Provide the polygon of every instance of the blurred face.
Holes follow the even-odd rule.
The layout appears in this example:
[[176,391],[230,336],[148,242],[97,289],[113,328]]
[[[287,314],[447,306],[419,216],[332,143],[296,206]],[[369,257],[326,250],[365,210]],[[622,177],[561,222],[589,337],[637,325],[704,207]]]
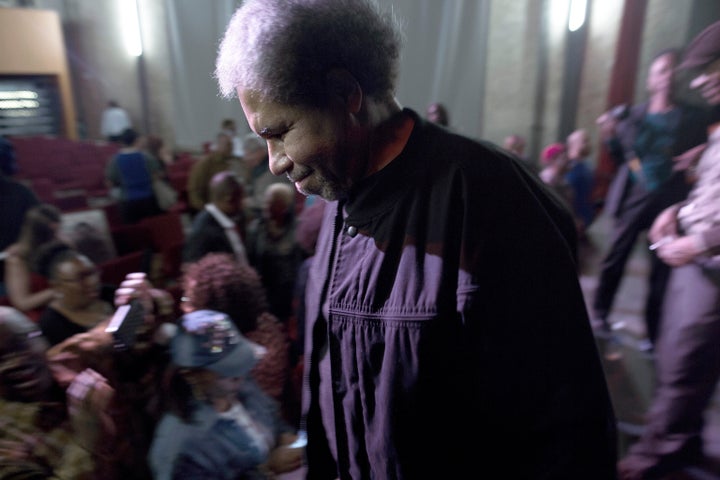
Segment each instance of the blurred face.
[[521,156],[524,151],[524,142],[518,137],[514,135],[511,135],[504,140],[504,148],[509,151],[516,155]]
[[307,195],[315,194],[329,200],[334,200],[345,196],[353,184],[364,176],[367,168],[367,150],[353,134],[354,119],[348,113],[339,97],[329,100],[329,104],[323,107],[291,106],[263,100],[255,93],[238,89],[238,96],[251,129],[267,141],[270,169],[274,175],[286,174],[300,192]]
[[234,134],[236,131],[236,126],[234,122],[229,122],[225,124],[224,129],[225,130],[232,134]]
[[447,126],[447,115],[442,105],[435,103],[429,106],[427,112],[427,119],[432,122],[437,123],[441,125]]
[[674,54],[669,53],[656,58],[652,63],[649,69],[646,84],[647,90],[649,94],[664,93],[669,93],[672,89],[674,77],[674,70],[676,63],[676,58]]
[[53,283],[55,289],[62,294],[63,303],[69,308],[82,308],[89,305],[99,298],[100,290],[100,273],[96,266],[86,257],[81,255],[63,262],[57,266],[57,271]]
[[224,377],[208,369],[198,369],[189,374],[193,377],[192,382],[196,383],[204,393],[208,400],[222,400],[224,399],[231,400],[235,398],[239,392],[242,384],[242,377]]
[[2,323],[0,327],[0,396],[9,400],[30,402],[40,400],[53,384],[53,378],[46,362],[45,356],[48,346],[39,329],[35,328],[25,328],[9,323]]
[[241,213],[243,206],[243,193],[240,189],[236,189],[231,194],[224,196],[222,200],[215,202],[217,207],[226,215],[231,218],[236,216]]
[[575,159],[586,157],[591,152],[589,134],[584,130],[579,130],[572,133],[567,140],[567,146],[568,158]]
[[215,374],[214,382],[210,386],[210,397],[227,398],[235,398],[240,391],[242,383],[242,377],[225,377]]
[[266,218],[278,220],[284,218],[288,210],[287,202],[282,194],[278,192],[270,192],[265,196],[264,203],[264,211]]
[[697,89],[700,93],[710,105],[720,105],[720,58],[706,67],[701,75],[694,78],[690,84],[690,88]]
[[267,161],[268,153],[266,148],[262,148],[260,149],[256,149],[245,153],[244,157],[246,164],[253,168],[263,162]]

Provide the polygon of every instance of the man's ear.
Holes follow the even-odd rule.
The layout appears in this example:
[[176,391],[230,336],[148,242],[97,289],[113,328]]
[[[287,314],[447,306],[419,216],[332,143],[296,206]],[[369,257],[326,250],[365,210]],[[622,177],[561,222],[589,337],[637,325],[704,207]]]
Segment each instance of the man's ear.
[[330,70],[326,76],[326,80],[329,91],[333,94],[338,95],[351,113],[358,113],[361,109],[363,98],[363,92],[357,80],[351,73],[344,69],[335,68]]

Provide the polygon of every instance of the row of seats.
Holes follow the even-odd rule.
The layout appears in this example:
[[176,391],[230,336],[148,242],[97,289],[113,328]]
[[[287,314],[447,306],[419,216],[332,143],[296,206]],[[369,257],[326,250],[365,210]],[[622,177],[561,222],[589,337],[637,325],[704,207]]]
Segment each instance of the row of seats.
[[105,142],[83,141],[75,141],[63,138],[36,136],[34,137],[14,137],[10,138],[15,150],[19,170],[16,175],[17,179],[26,183],[33,189],[42,201],[54,204],[64,210],[83,208],[87,204],[81,197],[102,197],[107,195],[107,189],[104,178],[104,172],[107,162],[119,149],[117,144]]
[[[93,141],[76,141],[55,137],[37,136],[35,137],[15,137],[9,138],[15,149],[19,171],[14,177],[29,186],[42,202],[53,204],[65,212],[87,209],[95,198],[103,199],[108,197],[109,193],[105,180],[105,168],[108,162],[119,150],[119,146],[114,143]],[[180,212],[187,210],[187,183],[190,169],[196,160],[195,156],[189,152],[179,152],[175,157],[175,161],[166,167],[168,181],[179,194],[178,205],[171,211]]]

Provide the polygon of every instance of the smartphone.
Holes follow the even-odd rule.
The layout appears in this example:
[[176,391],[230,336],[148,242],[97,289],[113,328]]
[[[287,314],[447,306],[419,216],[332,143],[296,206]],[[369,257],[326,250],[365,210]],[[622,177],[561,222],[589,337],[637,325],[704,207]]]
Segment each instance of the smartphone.
[[126,350],[132,348],[135,344],[138,330],[142,325],[144,321],[144,310],[139,300],[135,299],[128,304],[120,306],[115,312],[105,331],[113,335],[115,348],[119,350]]

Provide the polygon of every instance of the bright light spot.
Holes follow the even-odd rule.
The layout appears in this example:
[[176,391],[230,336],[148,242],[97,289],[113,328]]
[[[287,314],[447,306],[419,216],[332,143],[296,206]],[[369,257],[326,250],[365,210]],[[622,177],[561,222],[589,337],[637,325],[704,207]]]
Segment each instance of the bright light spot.
[[38,94],[34,91],[22,90],[15,91],[0,91],[0,100],[5,100],[28,99],[34,99],[38,98]]
[[569,0],[550,0],[550,8],[552,13],[550,17],[552,25],[551,31],[555,32],[558,31],[565,31],[568,19],[568,14]]
[[120,4],[120,23],[124,38],[126,49],[129,55],[137,57],[141,56],[143,52],[142,40],[140,30],[138,14],[137,0],[119,0]]
[[35,108],[38,108],[40,105],[38,101],[32,100],[0,100],[0,109],[4,110],[9,109]]
[[568,28],[572,33],[582,27],[585,21],[586,14],[587,0],[571,0],[570,7],[570,11],[568,21]]

